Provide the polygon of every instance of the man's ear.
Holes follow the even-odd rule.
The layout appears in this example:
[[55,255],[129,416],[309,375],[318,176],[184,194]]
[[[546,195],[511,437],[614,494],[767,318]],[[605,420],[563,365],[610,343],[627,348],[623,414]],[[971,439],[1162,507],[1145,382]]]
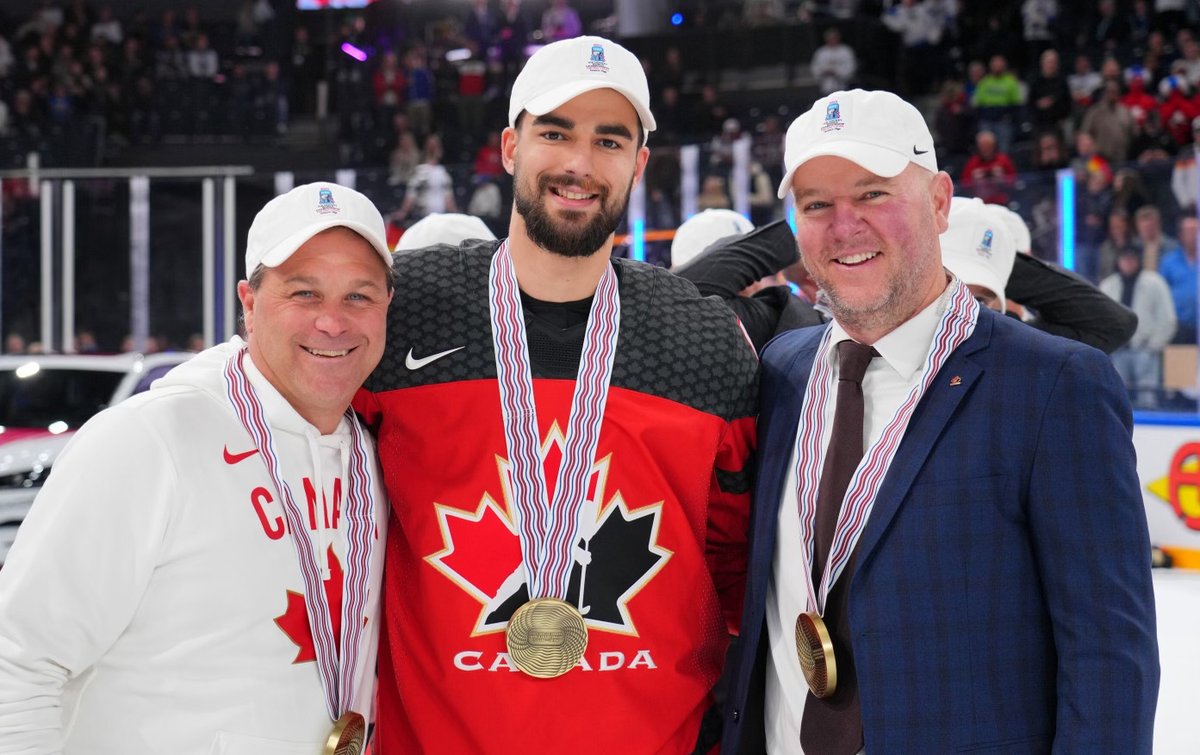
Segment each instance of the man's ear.
[[518,138],[516,129],[512,127],[506,127],[503,131],[501,137],[501,148],[502,162],[505,169],[510,175],[515,175],[515,152]]
[[255,298],[255,292],[250,286],[248,281],[243,280],[238,283],[237,291],[239,299],[242,305],[244,317],[245,329],[247,336],[253,331],[253,318]]

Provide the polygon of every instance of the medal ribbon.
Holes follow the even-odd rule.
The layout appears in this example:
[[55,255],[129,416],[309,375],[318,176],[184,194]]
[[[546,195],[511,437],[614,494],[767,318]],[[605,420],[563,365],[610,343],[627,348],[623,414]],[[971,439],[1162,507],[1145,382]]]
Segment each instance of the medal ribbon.
[[579,534],[579,519],[595,457],[612,372],[619,331],[620,301],[616,276],[611,264],[606,266],[592,302],[573,394],[562,459],[555,485],[553,503],[549,498],[542,457],[527,338],[517,279],[507,240],[503,241],[492,260],[489,275],[489,298],[496,367],[509,460],[514,510],[530,598],[551,597],[565,600],[574,559],[573,550]]
[[352,410],[347,411],[353,445],[349,465],[346,497],[340,515],[346,519],[346,559],[341,616],[340,657],[334,641],[330,610],[317,559],[328,557],[323,553],[315,555],[303,514],[282,474],[262,405],[249,381],[242,360],[246,352],[244,347],[227,362],[224,373],[229,397],[236,413],[260,452],[283,506],[305,586],[305,605],[313,639],[318,673],[322,681],[328,712],[334,721],[351,708],[354,692],[354,670],[358,660],[375,528],[373,513],[371,473],[364,432]]
[[978,318],[979,307],[966,285],[956,278],[948,288],[948,303],[941,315],[927,356],[916,383],[885,427],[881,435],[868,449],[850,481],[839,515],[819,591],[814,589],[811,570],[814,542],[814,524],[820,473],[827,449],[821,445],[825,423],[825,410],[831,394],[832,372],[830,353],[832,328],[826,330],[815,358],[802,407],[800,427],[796,442],[798,503],[801,542],[805,549],[803,572],[808,588],[808,610],[823,613],[828,591],[843,571],[864,529],[884,477],[897,451],[911,416],[931,382],[954,350],[972,334]]

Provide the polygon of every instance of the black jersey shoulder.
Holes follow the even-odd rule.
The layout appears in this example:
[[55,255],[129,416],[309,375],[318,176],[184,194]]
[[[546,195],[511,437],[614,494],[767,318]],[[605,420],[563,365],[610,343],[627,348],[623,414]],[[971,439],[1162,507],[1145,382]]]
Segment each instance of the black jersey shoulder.
[[[700,297],[693,284],[662,269],[617,258],[616,267],[620,283],[622,319],[612,385],[672,400],[729,419],[754,413],[757,361],[730,312],[719,300]],[[376,392],[440,383],[496,377],[488,301],[488,271],[499,241],[471,241],[454,248],[443,245],[395,254],[397,285],[389,312],[387,344],[382,361],[365,385]]]

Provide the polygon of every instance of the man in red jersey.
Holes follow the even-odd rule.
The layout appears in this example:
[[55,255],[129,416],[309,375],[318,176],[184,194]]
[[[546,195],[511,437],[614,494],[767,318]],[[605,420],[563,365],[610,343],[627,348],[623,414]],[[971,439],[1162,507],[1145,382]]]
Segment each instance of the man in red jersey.
[[386,354],[355,403],[376,431],[392,510],[384,594],[387,615],[380,671],[377,753],[464,752],[687,753],[715,745],[717,732],[703,723],[741,601],[758,362],[732,316],[718,301],[701,298],[692,284],[654,267],[611,257],[613,233],[647,162],[646,135],[655,128],[645,75],[633,54],[604,38],[584,37],[551,44],[533,55],[514,85],[502,146],[504,166],[514,177],[515,199],[508,239],[416,250],[395,256],[401,291],[392,300]]

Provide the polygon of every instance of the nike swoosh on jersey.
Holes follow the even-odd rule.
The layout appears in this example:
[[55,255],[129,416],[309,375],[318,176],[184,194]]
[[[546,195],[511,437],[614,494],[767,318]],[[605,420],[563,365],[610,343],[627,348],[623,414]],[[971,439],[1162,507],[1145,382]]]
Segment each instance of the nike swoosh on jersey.
[[410,370],[418,370],[430,364],[435,361],[460,350],[466,347],[461,346],[419,358],[414,357],[411,347],[406,356],[405,363],[406,367]]
[[232,465],[236,464],[245,459],[259,452],[258,449],[252,449],[245,452],[234,454],[229,451],[227,445],[223,450],[223,454],[224,460],[227,464]]

